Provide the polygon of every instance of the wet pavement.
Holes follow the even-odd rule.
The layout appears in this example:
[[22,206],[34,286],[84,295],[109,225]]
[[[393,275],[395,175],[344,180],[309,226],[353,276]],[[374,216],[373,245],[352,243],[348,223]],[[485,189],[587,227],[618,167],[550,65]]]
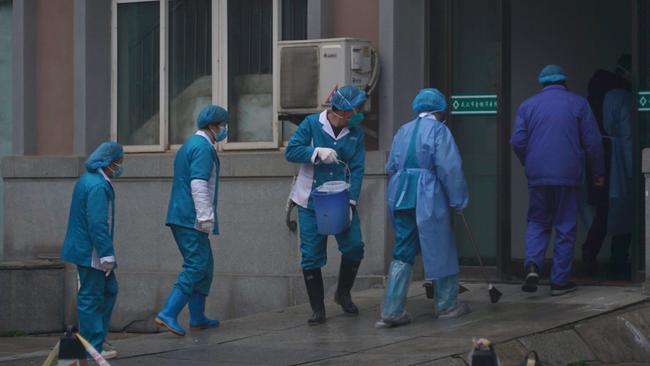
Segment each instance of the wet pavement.
[[375,329],[374,324],[378,317],[383,289],[368,290],[356,295],[355,299],[361,310],[360,315],[355,317],[344,315],[338,306],[328,302],[328,323],[314,327],[307,326],[306,320],[310,313],[308,306],[290,308],[280,312],[259,314],[255,316],[225,322],[220,329],[194,334],[181,338],[166,333],[132,340],[115,342],[122,358],[111,363],[116,366],[139,365],[289,365],[304,364],[327,365],[408,365],[432,362],[469,351],[473,337],[486,337],[495,342],[501,342],[567,325],[645,300],[639,288],[585,287],[572,294],[559,297],[548,297],[548,289],[543,287],[534,295],[523,294],[517,285],[498,285],[504,296],[498,304],[490,304],[485,285],[468,284],[470,291],[461,295],[461,300],[468,302],[473,309],[472,314],[453,320],[438,320],[433,318],[432,301],[425,298],[421,284],[412,284],[407,308],[414,318],[410,325],[392,329]]
[[374,324],[378,317],[383,289],[373,289],[354,294],[355,301],[361,310],[359,316],[344,315],[338,306],[331,302],[327,304],[328,322],[312,328],[305,323],[310,313],[308,304],[224,322],[220,328],[177,337],[168,333],[141,336],[113,342],[121,357],[110,362],[115,366],[144,365],[300,365],[304,364],[317,365],[461,365],[465,363],[459,358],[470,350],[472,337],[484,337],[501,344],[516,339],[567,326],[645,301],[647,297],[636,287],[582,287],[574,293],[558,297],[549,297],[547,287],[541,287],[539,292],[533,295],[522,293],[518,285],[497,285],[504,295],[498,304],[490,304],[486,286],[479,284],[466,284],[470,291],[459,296],[470,305],[474,311],[470,314],[454,320],[442,320],[433,318],[433,302],[425,298],[421,283],[413,283],[407,307],[414,321],[409,325],[392,329],[375,329]]

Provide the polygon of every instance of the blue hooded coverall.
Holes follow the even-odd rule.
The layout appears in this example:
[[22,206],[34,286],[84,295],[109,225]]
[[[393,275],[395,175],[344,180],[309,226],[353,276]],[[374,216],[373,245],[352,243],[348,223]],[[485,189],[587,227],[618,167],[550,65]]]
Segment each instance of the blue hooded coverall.
[[[434,281],[436,288],[436,304],[438,312],[443,312],[455,306],[458,289],[457,275],[459,271],[457,252],[451,221],[451,209],[463,210],[467,205],[469,200],[467,186],[462,169],[462,159],[453,137],[447,126],[435,119],[431,114],[421,112],[419,117],[401,127],[394,138],[386,169],[390,177],[387,195],[389,212],[395,231],[395,245],[393,251],[393,259],[413,266],[415,256],[421,252],[425,271],[425,279]],[[394,288],[399,291],[400,285]],[[394,262],[392,266],[399,265]]]

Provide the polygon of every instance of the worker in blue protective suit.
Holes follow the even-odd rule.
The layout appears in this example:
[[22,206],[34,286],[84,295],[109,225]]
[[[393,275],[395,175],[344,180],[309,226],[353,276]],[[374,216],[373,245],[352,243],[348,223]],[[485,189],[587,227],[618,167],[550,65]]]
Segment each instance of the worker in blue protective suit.
[[[583,262],[588,276],[597,276],[597,257],[606,236],[611,235],[610,275],[611,279],[630,279],[631,273],[628,258],[631,239],[631,222],[628,218],[632,212],[632,117],[632,95],[630,91],[630,76],[631,56],[627,54],[619,58],[615,73],[599,70],[590,83],[590,100],[600,104],[600,114],[596,114],[603,136],[603,144],[605,148],[605,158],[606,176],[605,185],[599,189],[592,188],[590,201],[595,207],[595,214],[583,247]],[[607,86],[607,88],[591,88],[592,84]],[[603,80],[612,80],[605,85]],[[609,75],[607,79],[601,75]]]
[[156,316],[155,323],[178,336],[185,336],[186,330],[177,322],[177,316],[187,303],[190,314],[190,327],[192,331],[216,327],[221,323],[217,320],[208,319],[204,314],[206,298],[209,294],[213,276],[213,257],[209,234],[219,235],[217,214],[218,184],[220,164],[216,151],[213,145],[225,139],[228,133],[227,125],[228,111],[216,105],[207,105],[199,114],[197,119],[198,131],[188,139],[177,153],[174,164],[174,175],[166,222],[170,228],[183,258],[183,270],[179,275],[163,309]]
[[422,254],[426,280],[432,281],[435,291],[435,315],[441,318],[455,318],[470,312],[469,305],[457,301],[459,267],[456,246],[452,229],[451,216],[452,211],[462,212],[469,200],[466,181],[463,174],[461,157],[451,132],[444,123],[447,104],[444,95],[436,89],[422,89],[412,102],[413,111],[419,115],[415,119],[401,127],[394,137],[386,168],[390,178],[387,194],[388,207],[395,234],[395,245],[393,249],[393,260],[390,265],[385,297],[377,327],[390,327],[410,323],[410,317],[404,309],[415,257]]
[[79,280],[79,286],[77,298],[77,308],[81,335],[91,343],[94,348],[106,358],[114,358],[117,354],[115,350],[104,350],[103,346],[107,335],[109,322],[118,292],[118,284],[115,273],[116,257],[113,242],[115,215],[115,194],[110,180],[120,177],[123,171],[123,149],[121,145],[111,142],[104,142],[95,150],[85,162],[86,172],[79,179],[74,187],[66,235],[61,253],[62,260],[77,265]]
[[358,315],[358,309],[352,300],[350,292],[355,280],[359,266],[364,254],[364,250],[357,207],[363,179],[365,159],[364,132],[359,125],[364,118],[359,109],[366,99],[365,92],[353,86],[344,86],[334,91],[331,97],[331,108],[305,118],[289,141],[285,154],[287,161],[301,164],[298,175],[292,188],[290,199],[299,206],[299,218],[303,276],[313,313],[308,322],[311,326],[325,322],[326,318],[324,299],[324,291],[321,268],[326,264],[326,252],[327,236],[318,234],[315,213],[310,195],[312,190],[326,182],[337,180],[346,180],[346,164],[350,171],[349,192],[350,198],[351,222],[349,228],[336,236],[339,250],[342,254],[338,284],[334,299],[342,308],[345,313]]
[[583,154],[588,157],[592,170],[592,178],[598,187],[604,184],[604,165],[601,135],[587,100],[568,91],[566,85],[566,74],[560,66],[550,65],[543,68],[538,78],[539,83],[543,85],[543,90],[538,94],[525,100],[518,109],[510,142],[519,160],[524,166],[529,188],[529,206],[526,239],[525,279],[521,290],[535,293],[539,279],[539,272],[542,266],[551,232],[555,228],[555,240],[551,278],[551,295],[560,295],[576,290],[576,285],[570,280],[576,236],[578,193],[582,178]]

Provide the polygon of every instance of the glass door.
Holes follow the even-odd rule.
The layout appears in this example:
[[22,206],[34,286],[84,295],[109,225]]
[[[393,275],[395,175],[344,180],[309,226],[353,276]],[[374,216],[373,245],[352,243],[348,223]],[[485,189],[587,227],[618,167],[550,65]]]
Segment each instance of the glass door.
[[[453,134],[462,156],[464,172],[468,185],[470,201],[465,214],[485,264],[504,272],[508,257],[502,250],[510,250],[503,238],[509,238],[507,212],[508,205],[504,201],[507,190],[508,172],[503,169],[508,149],[503,147],[503,137],[508,135],[509,123],[502,123],[501,104],[505,102],[502,97],[502,75],[503,45],[502,41],[504,0],[449,0],[443,1],[432,1],[429,12],[430,18],[429,22],[431,38],[429,45],[430,86],[441,89],[449,98],[450,108],[447,124]],[[472,267],[479,263],[462,221],[455,220],[454,226],[461,266],[468,266],[462,270],[471,276]]]

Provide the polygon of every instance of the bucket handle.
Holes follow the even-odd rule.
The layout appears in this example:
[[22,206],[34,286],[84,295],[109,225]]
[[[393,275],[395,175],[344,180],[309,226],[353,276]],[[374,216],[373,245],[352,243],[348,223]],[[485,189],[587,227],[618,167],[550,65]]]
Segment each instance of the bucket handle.
[[350,185],[351,173],[351,171],[347,163],[341,160],[338,160],[337,158],[337,162],[339,165],[343,165],[345,172],[345,179],[348,186]]
[[[346,178],[345,176],[345,181],[347,184],[349,190],[351,175],[351,171],[348,165],[348,164],[341,160],[338,160],[337,158],[337,164],[342,165],[343,165],[345,172]],[[316,189],[314,188],[313,188],[314,190]]]

